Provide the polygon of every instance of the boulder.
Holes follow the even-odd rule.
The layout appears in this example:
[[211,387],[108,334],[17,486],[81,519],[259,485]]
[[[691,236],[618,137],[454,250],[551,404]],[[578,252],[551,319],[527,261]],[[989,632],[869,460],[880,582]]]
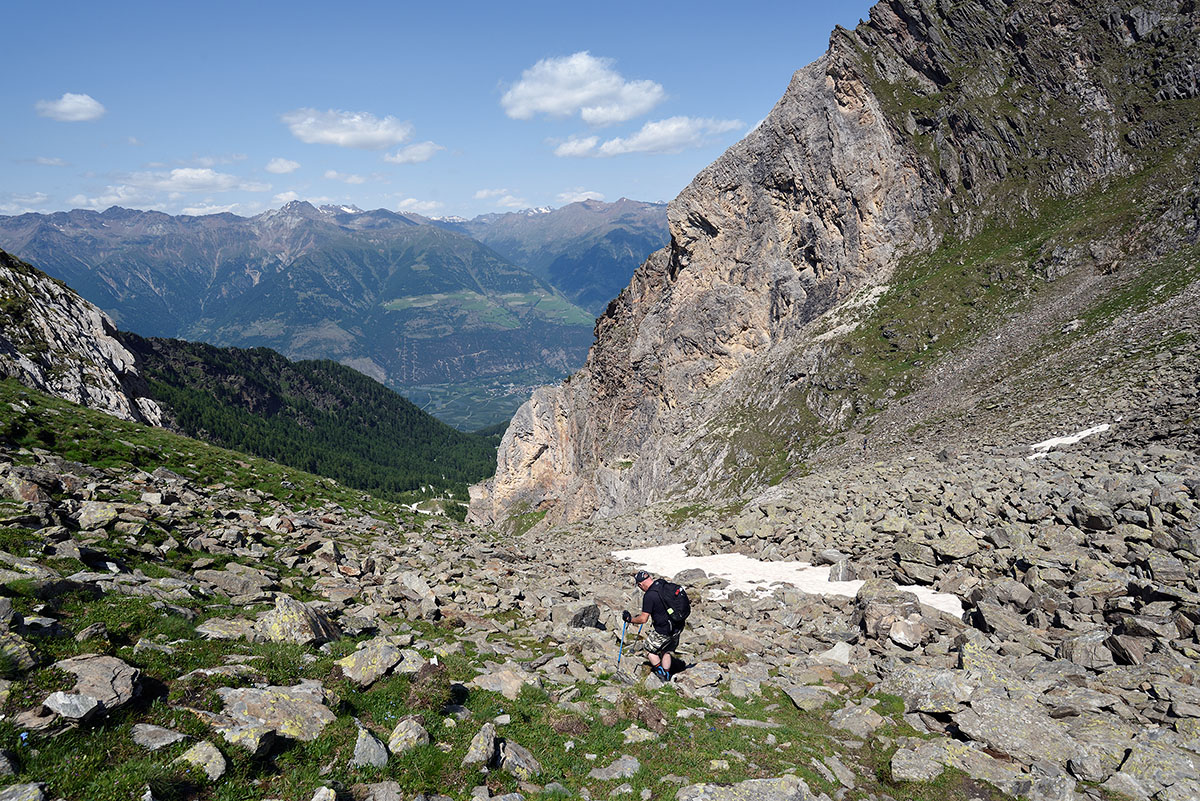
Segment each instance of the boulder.
[[353,757],[350,763],[353,767],[385,767],[390,755],[385,745],[366,728],[359,726],[358,728]]
[[0,801],[46,801],[45,785],[41,783],[26,783],[12,785],[0,789]]
[[59,661],[53,666],[76,677],[73,693],[90,696],[98,701],[104,711],[109,712],[123,707],[135,698],[140,691],[141,671],[112,656],[91,654],[86,654]]
[[932,748],[925,746],[915,750],[908,748],[900,748],[893,754],[890,764],[893,781],[931,781],[941,775],[945,768],[941,761],[942,750],[936,747]]
[[893,623],[915,615],[919,618],[921,614],[919,601],[914,594],[899,590],[894,583],[881,579],[870,579],[865,582],[856,594],[855,603],[856,609],[855,620],[868,638],[875,639],[888,636]]
[[82,723],[90,719],[102,709],[101,704],[97,699],[89,695],[62,692],[57,691],[50,694],[42,703],[45,708],[71,722]]
[[378,638],[365,644],[353,653],[335,662],[341,668],[343,675],[361,687],[368,687],[386,674],[401,660],[401,650],[383,638]]
[[675,794],[676,801],[814,801],[820,796],[814,795],[802,778],[788,774],[777,778],[749,780],[734,784],[697,784],[684,787]]
[[1085,749],[1072,739],[1065,725],[1049,717],[1041,705],[1031,700],[1015,701],[992,692],[983,697],[977,693],[972,697],[971,708],[954,714],[954,722],[964,735],[1027,764],[1043,760],[1064,767],[1070,759],[1080,756]]
[[175,760],[175,763],[186,764],[199,769],[213,782],[218,781],[224,774],[227,768],[226,760],[216,746],[207,741],[202,741],[186,751],[181,756]]
[[514,742],[508,741],[502,741],[500,748],[499,763],[502,770],[511,774],[521,781],[530,781],[541,773],[541,766],[529,750]]
[[162,727],[149,724],[139,723],[132,726],[132,737],[135,744],[150,751],[154,751],[185,739],[187,735]]
[[324,727],[335,720],[336,716],[325,704],[324,690],[319,682],[310,680],[291,687],[273,686],[262,688],[218,688],[216,692],[224,704],[224,713],[244,725],[263,725],[273,730],[279,735],[293,740],[312,741],[319,736]]
[[275,608],[263,614],[253,626],[254,639],[261,641],[296,643],[302,645],[318,644],[338,639],[341,635],[339,629],[325,613],[306,605],[286,594],[280,593],[275,600]]
[[429,733],[415,718],[408,717],[401,720],[392,731],[387,744],[389,751],[393,754],[399,754],[430,743],[431,739]]
[[970,697],[975,687],[962,671],[914,665],[904,665],[889,673],[877,688],[879,692],[899,696],[905,703],[905,711],[910,712],[942,713],[959,711]]
[[604,768],[592,768],[587,777],[605,781],[632,778],[641,768],[641,764],[635,757],[628,755],[622,755]]
[[496,729],[493,723],[489,722],[484,724],[480,730],[471,740],[466,755],[461,763],[463,767],[474,765],[489,766],[496,757]]
[[536,685],[540,683],[538,677],[532,673],[518,672],[514,669],[505,667],[476,676],[470,683],[478,688],[499,693],[510,700],[516,700],[524,684],[532,684]]

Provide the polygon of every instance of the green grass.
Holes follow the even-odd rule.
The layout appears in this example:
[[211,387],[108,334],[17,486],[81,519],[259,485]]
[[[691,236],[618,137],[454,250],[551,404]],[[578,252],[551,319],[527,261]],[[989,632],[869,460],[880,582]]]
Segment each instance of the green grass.
[[40,448],[69,460],[104,468],[135,468],[151,472],[161,466],[204,486],[220,485],[237,489],[256,490],[291,504],[296,509],[316,508],[330,501],[351,509],[359,509],[391,521],[410,518],[395,506],[322,477],[207,444],[157,428],[120,420],[23,387],[13,379],[0,380],[0,441],[11,449]]

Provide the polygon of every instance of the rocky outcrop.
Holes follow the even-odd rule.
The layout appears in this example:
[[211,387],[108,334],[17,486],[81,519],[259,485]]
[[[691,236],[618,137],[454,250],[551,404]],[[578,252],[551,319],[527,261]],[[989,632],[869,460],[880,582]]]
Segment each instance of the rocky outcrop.
[[[1181,3],[1157,2],[1145,16],[1087,4],[980,1],[957,5],[885,0],[856,31],[836,30],[826,56],[795,74],[784,97],[759,126],[702,173],[668,207],[672,243],[649,258],[599,320],[586,367],[560,386],[539,389],[515,417],[500,447],[496,477],[472,492],[472,516],[483,523],[537,513],[550,523],[614,515],[661,499],[729,492],[735,466],[758,450],[770,449],[779,474],[797,465],[822,435],[843,429],[865,401],[831,397],[830,390],[857,380],[843,375],[833,343],[844,330],[837,316],[861,303],[867,288],[884,285],[905,257],[928,252],[946,236],[971,237],[989,222],[1034,213],[1043,200],[1085,192],[1108,177],[1128,175],[1163,153],[1170,113],[1159,113],[1173,101],[1197,96],[1195,22]],[[762,447],[746,443],[747,431],[769,415],[787,422]],[[1186,234],[1186,219],[1172,236],[1137,234],[1161,254]],[[1112,248],[1095,246],[1089,258],[1068,258],[1069,265],[1112,263]],[[770,470],[758,470],[753,480],[763,484]]]
[[0,376],[14,378],[31,387],[120,418],[158,425],[162,420],[161,408],[146,395],[144,380],[138,372],[134,356],[117,340],[115,327],[105,314],[62,284],[0,250]]

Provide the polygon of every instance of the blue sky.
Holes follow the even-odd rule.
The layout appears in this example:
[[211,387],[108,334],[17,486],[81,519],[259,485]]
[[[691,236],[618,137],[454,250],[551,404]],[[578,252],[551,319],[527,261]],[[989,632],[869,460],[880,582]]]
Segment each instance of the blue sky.
[[414,3],[361,1],[350,3],[18,3],[6,8],[5,77],[0,89],[7,124],[0,131],[0,214],[120,206],[196,214],[228,210],[247,216],[294,199],[462,216],[534,206],[558,206],[582,198],[668,200],[766,114],[784,90],[792,72],[823,54],[834,25],[853,26],[868,13],[869,2],[501,3]]

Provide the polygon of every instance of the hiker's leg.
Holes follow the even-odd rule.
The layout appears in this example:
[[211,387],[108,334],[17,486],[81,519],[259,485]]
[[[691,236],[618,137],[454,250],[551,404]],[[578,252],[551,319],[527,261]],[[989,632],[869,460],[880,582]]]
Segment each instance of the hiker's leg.
[[652,652],[648,652],[647,658],[653,668],[659,666],[661,660],[659,656]]
[[672,663],[672,654],[668,652],[662,655],[661,659],[661,663],[664,669],[670,672]]

